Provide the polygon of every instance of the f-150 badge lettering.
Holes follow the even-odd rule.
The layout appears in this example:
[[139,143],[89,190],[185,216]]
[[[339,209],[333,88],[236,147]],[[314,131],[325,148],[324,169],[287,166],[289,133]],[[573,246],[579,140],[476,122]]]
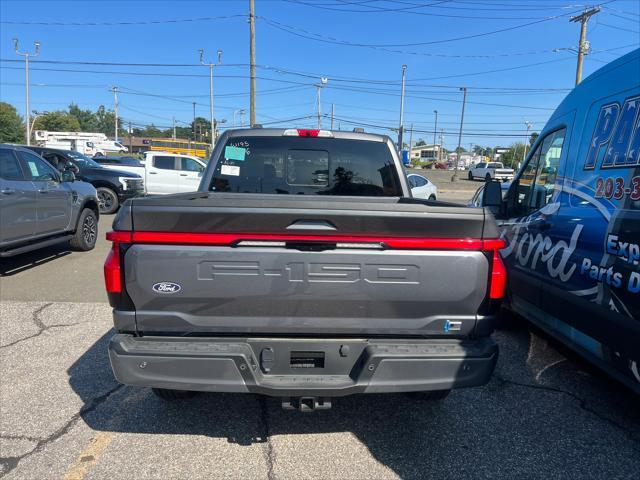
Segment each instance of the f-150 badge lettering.
[[371,264],[343,263],[316,263],[294,262],[271,268],[265,268],[257,261],[218,261],[214,262],[202,262],[198,267],[198,280],[212,280],[218,278],[241,277],[263,277],[280,278],[290,282],[327,283],[354,283],[360,281],[375,284],[420,284],[419,266],[413,265]]
[[181,291],[181,286],[178,284],[170,282],[158,282],[151,287],[155,292],[165,294],[172,294]]

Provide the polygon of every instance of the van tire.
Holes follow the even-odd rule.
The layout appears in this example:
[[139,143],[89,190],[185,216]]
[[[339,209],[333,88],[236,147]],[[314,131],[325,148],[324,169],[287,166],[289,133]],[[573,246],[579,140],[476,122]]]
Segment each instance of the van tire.
[[176,400],[192,398],[196,395],[196,391],[178,390],[167,389],[157,388],[152,388],[153,393],[158,397],[164,400]]
[[94,248],[97,240],[98,232],[98,221],[97,216],[94,211],[88,208],[84,208],[79,217],[74,234],[69,243],[72,249],[78,251],[89,251]]
[[97,187],[97,195],[99,207],[100,214],[111,214],[118,210],[119,204],[118,196],[114,191],[109,188],[105,187]]
[[431,194],[428,199],[432,201],[436,201],[436,196],[433,194]]
[[451,393],[451,389],[446,390],[426,391],[406,392],[406,395],[410,398],[414,400],[421,401],[428,401],[430,402],[443,400]]
[[474,180],[474,177],[471,171],[469,171],[468,175],[468,179],[472,181]]

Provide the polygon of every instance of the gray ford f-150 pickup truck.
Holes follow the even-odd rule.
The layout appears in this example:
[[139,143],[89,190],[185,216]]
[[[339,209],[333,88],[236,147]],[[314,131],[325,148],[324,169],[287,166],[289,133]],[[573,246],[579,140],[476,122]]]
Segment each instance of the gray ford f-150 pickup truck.
[[283,398],[283,407],[307,410],[330,407],[331,398],[355,393],[422,392],[425,396],[442,397],[452,388],[482,385],[490,379],[499,351],[490,336],[505,284],[505,271],[498,251],[503,245],[490,212],[451,204],[412,198],[401,162],[388,136],[334,131],[256,128],[226,132],[218,141],[197,192],[128,200],[121,208],[107,237],[114,243],[105,265],[105,278],[117,333],[110,342],[109,353],[115,376],[122,384],[151,387],[163,398],[182,398],[194,391],[259,393]]

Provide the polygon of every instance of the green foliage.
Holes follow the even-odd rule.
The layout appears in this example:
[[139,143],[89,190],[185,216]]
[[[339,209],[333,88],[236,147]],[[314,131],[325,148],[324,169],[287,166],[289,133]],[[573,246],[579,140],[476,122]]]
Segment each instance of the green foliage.
[[530,135],[530,139],[529,140],[530,146],[534,146],[533,145],[539,136],[539,135],[540,134],[535,132]]
[[35,121],[33,130],[64,131],[71,131],[73,132],[80,131],[80,124],[77,118],[64,111],[55,111],[38,117]]
[[98,120],[95,113],[88,109],[84,110],[80,109],[77,105],[72,103],[69,107],[69,114],[74,117],[78,120],[80,126],[80,130],[84,132],[100,132],[99,127]]
[[[511,145],[509,151],[502,154],[500,158],[505,167],[516,168],[518,162],[522,162],[524,152],[524,148],[525,144],[522,142],[516,142]],[[529,148],[526,149],[529,151]]]
[[4,102],[0,102],[0,142],[19,143],[23,142],[25,138],[25,128],[22,119],[18,114],[15,108],[11,105]]
[[426,144],[426,143],[421,137],[415,144],[414,146],[418,147],[419,146],[425,146]]

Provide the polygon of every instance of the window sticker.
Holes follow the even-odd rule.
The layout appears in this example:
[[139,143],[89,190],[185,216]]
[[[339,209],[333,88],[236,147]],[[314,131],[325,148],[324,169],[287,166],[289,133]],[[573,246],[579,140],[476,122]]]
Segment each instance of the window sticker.
[[37,166],[34,162],[29,161],[28,163],[31,174],[34,177],[39,177],[40,175]]
[[232,160],[243,161],[245,160],[246,150],[245,148],[232,146],[226,146],[224,156],[228,160]]
[[[221,167],[221,174],[224,175],[235,176],[239,176],[240,174],[240,167],[231,165],[223,164]],[[225,147],[228,148],[230,147]]]

